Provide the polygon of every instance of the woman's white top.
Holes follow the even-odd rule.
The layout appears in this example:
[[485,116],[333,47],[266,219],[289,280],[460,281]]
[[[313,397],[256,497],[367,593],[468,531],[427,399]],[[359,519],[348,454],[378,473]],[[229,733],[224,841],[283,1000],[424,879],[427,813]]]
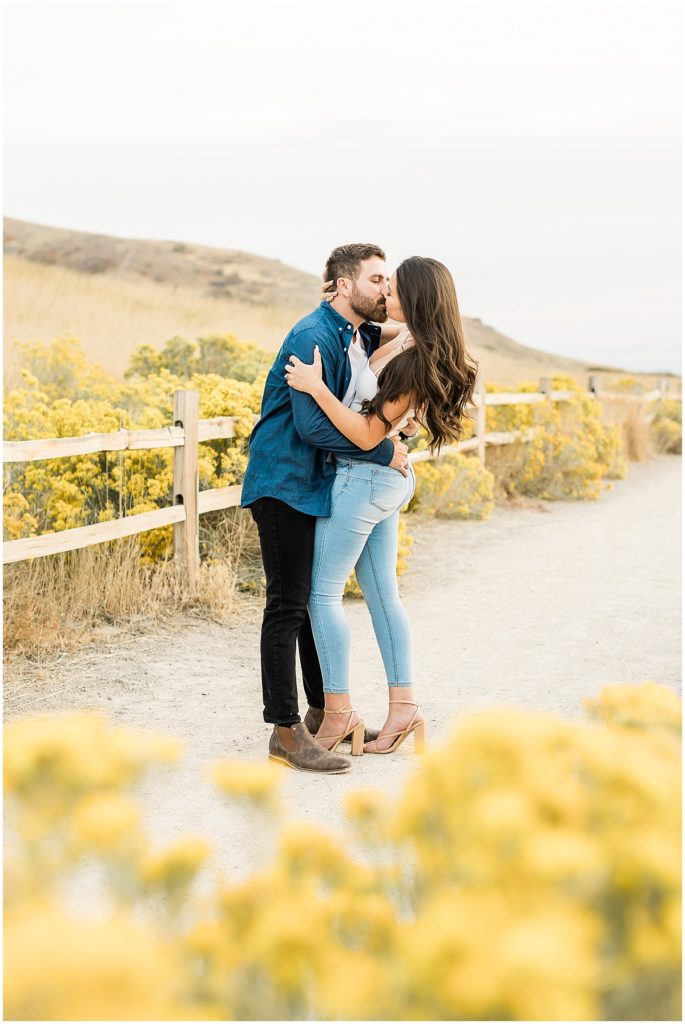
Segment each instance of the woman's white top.
[[[375,360],[373,367],[368,361],[360,369],[357,376],[354,396],[349,407],[354,411],[361,412],[363,400],[373,400],[378,390],[378,375],[381,371],[395,356],[397,350],[393,350],[393,355],[388,358]],[[388,436],[395,436],[404,428],[415,414],[415,410],[409,409],[400,422],[393,427]]]
[[368,357],[363,343],[360,339],[358,332],[355,332],[348,350],[348,354],[351,370],[351,376],[349,384],[342,401],[345,406],[350,407],[355,395],[358,379],[364,367],[368,365]]

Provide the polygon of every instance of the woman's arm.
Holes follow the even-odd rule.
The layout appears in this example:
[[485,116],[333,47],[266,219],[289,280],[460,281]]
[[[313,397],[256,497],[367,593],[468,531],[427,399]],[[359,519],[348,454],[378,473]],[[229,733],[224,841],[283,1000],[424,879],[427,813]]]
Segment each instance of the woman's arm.
[[381,334],[380,347],[381,347],[389,341],[394,340],[405,327],[405,324],[394,323],[390,324],[386,323],[379,326]]
[[[286,365],[286,376],[289,385],[297,390],[309,393],[336,428],[355,445],[365,451],[371,450],[386,437],[387,427],[376,415],[370,416],[353,411],[346,406],[328,389],[321,376],[321,358],[317,347],[314,353],[314,364],[303,363],[297,356],[290,356],[291,365]],[[403,418],[410,407],[410,396],[401,396],[397,401],[385,403],[383,410],[384,414],[393,426]]]

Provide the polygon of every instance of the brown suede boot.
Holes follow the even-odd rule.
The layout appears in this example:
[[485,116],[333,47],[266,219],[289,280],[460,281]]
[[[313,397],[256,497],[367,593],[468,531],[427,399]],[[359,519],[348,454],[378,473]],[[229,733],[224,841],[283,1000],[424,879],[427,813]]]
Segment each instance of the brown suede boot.
[[[324,708],[315,708],[310,706],[304,718],[304,723],[310,733],[315,736],[323,721],[324,715]],[[378,738],[380,730],[365,728],[364,733],[364,742],[370,742]]]
[[303,721],[310,734],[315,736],[322,723],[324,718],[324,709],[309,706],[307,712]]
[[350,771],[352,765],[347,759],[326,750],[314,740],[303,722],[299,722],[290,727],[295,744],[295,749],[291,751],[286,750],[282,744],[275,726],[269,741],[269,759],[282,763],[299,770],[332,774],[338,774]]

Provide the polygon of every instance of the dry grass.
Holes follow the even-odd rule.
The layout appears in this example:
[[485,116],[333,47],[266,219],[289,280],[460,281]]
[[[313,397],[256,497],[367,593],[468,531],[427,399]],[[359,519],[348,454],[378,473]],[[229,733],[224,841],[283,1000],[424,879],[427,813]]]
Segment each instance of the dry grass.
[[5,652],[33,657],[76,648],[87,642],[88,637],[98,625],[127,625],[134,628],[137,621],[148,623],[161,620],[180,606],[181,596],[173,564],[163,564],[153,570],[140,567],[138,545],[134,537],[65,554],[34,559],[6,567],[4,575],[4,630]]
[[633,462],[644,462],[654,455],[654,451],[651,430],[651,422],[646,418],[647,414],[646,404],[638,401],[628,402],[613,402],[607,399],[602,399],[601,422],[607,425],[620,425],[624,457]]
[[201,566],[196,592],[188,597],[182,588],[173,560],[151,567],[141,565],[137,537],[133,537],[60,555],[38,558],[6,567],[4,574],[4,654],[40,660],[97,643],[101,627],[116,626],[124,633],[148,629],[151,624],[167,621],[180,611],[219,622],[229,621],[244,600],[242,590],[260,590],[261,562],[256,532],[249,513],[239,509],[213,514],[203,530],[202,543],[207,555]]
[[512,444],[500,445],[487,445],[485,449],[485,466],[493,475],[494,500],[498,504],[510,504],[516,501],[532,501],[533,499],[524,498],[518,493],[516,483],[520,470],[524,442],[516,442]]
[[7,254],[5,258],[5,388],[9,389],[19,384],[16,341],[39,340],[46,343],[61,334],[70,334],[81,339],[88,359],[121,378],[135,348],[142,344],[160,346],[175,334],[194,338],[211,332],[230,332],[244,341],[254,341],[269,349],[278,349],[287,331],[306,310],[248,305],[228,298],[203,295],[198,289],[149,281],[128,280],[106,275],[87,275],[58,266],[42,265]]
[[[223,622],[234,609],[238,592],[260,593],[264,586],[264,575],[258,534],[252,515],[248,510],[237,507],[203,515],[200,521],[200,548],[206,582],[198,589],[198,598],[203,615]],[[230,573],[230,588],[212,587],[212,580],[220,581],[225,570]],[[226,603],[225,595],[231,595],[231,600]]]
[[653,456],[654,450],[651,427],[651,422],[645,418],[645,410],[642,404],[631,404],[627,414],[622,423],[622,438],[626,456],[630,461],[641,462],[646,461]]

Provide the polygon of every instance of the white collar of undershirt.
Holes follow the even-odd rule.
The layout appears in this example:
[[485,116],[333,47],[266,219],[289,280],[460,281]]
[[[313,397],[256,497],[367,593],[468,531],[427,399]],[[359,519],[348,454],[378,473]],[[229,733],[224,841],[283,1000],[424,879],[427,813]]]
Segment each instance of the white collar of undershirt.
[[350,341],[348,348],[348,352],[351,374],[349,384],[345,394],[342,400],[345,405],[349,406],[353,400],[360,375],[368,364],[368,356],[360,334],[357,338],[357,332],[355,332]]

